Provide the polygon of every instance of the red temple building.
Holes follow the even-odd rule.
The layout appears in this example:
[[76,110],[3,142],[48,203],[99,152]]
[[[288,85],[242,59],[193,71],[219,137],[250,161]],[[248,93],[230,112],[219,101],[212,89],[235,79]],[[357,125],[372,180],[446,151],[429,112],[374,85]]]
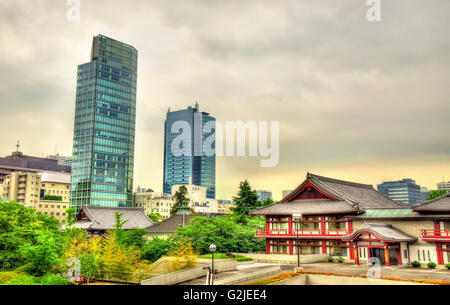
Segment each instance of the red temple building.
[[[264,216],[266,220],[266,227],[257,230],[256,237],[266,239],[266,254],[297,255],[297,247],[302,255],[321,254],[353,260],[357,265],[377,257],[382,265],[406,265],[413,261],[424,263],[433,262],[442,265],[450,263],[450,194],[415,207],[406,207],[386,197],[374,189],[372,185],[368,185],[338,180],[319,176],[308,173],[306,180],[280,202],[252,211],[251,216]],[[293,215],[302,214],[301,219],[295,219]]]

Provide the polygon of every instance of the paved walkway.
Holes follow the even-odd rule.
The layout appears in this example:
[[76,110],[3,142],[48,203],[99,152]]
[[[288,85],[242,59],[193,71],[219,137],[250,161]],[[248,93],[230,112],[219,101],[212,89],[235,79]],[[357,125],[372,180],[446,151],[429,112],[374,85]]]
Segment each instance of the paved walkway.
[[[394,276],[407,279],[422,279],[445,280],[450,281],[450,270],[434,269],[417,269],[410,267],[405,267],[393,266],[391,267],[381,267],[381,276]],[[313,264],[306,264],[302,266],[305,271],[316,271],[340,273],[344,273],[357,275],[362,274],[366,274],[369,268],[365,265],[356,266],[351,264],[323,263],[315,263]]]
[[[238,270],[230,271],[226,272],[222,272],[216,275],[216,280],[218,279],[222,279],[230,277],[239,274],[247,273],[251,273],[257,271],[262,270],[274,265],[276,266],[278,264],[269,264],[257,263],[255,264],[250,264],[238,265]],[[206,277],[202,277],[179,284],[180,285],[201,285],[205,284],[206,280]],[[286,271],[281,271],[284,272]]]

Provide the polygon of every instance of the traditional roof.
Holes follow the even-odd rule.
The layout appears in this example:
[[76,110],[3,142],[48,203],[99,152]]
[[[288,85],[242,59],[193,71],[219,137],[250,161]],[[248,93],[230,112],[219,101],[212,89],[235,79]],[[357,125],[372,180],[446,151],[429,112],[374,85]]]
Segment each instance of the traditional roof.
[[[291,215],[297,213],[305,215],[334,214],[349,214],[362,213],[366,209],[406,209],[406,207],[386,197],[374,189],[372,185],[367,185],[324,177],[308,173],[306,180],[278,203],[252,211],[250,215]],[[310,191],[314,189],[321,194],[311,201],[307,198],[298,199],[305,190]]]
[[357,215],[352,215],[345,217],[351,219],[413,219],[411,218],[418,219],[445,219],[450,218],[450,215],[442,215],[434,213],[426,214],[421,214],[415,211],[411,208],[403,208],[401,209],[366,209],[363,214]]
[[73,226],[87,230],[97,230],[101,231],[108,230],[112,230],[115,228],[116,218],[116,212],[122,213],[121,220],[126,221],[123,226],[123,230],[130,230],[136,228],[143,229],[147,229],[154,225],[154,222],[148,218],[143,209],[135,208],[98,207],[97,206],[83,206],[81,211],[77,216],[78,222]]
[[295,201],[287,203],[279,203],[257,209],[251,212],[251,216],[262,215],[291,215],[295,214],[310,215],[341,214],[353,214],[361,211],[354,207],[349,203],[344,201],[322,200],[311,200],[309,201]]
[[443,196],[426,202],[419,206],[414,208],[414,211],[416,211],[420,213],[427,213],[431,212],[436,213],[442,212],[449,213],[450,211],[450,193]]
[[416,242],[417,238],[407,234],[404,232],[396,228],[391,225],[385,224],[373,224],[365,223],[361,229],[357,230],[351,234],[342,238],[343,241],[352,240],[356,239],[360,235],[366,233],[370,233],[376,236],[386,242]]
[[180,228],[180,224],[183,227],[190,225],[191,220],[196,216],[191,213],[180,213],[171,217],[160,223],[158,223],[148,229],[147,231],[152,234],[169,234],[173,233],[178,229]]

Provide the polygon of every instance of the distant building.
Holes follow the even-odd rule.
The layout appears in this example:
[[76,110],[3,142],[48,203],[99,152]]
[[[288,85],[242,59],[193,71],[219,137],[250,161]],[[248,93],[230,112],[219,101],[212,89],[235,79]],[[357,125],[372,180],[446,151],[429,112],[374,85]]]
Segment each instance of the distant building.
[[146,215],[155,213],[159,213],[165,219],[170,218],[170,213],[172,208],[175,203],[171,196],[169,196],[162,194],[154,193],[150,188],[148,192],[143,192],[141,188],[141,192],[134,193],[134,207],[143,209]]
[[447,182],[443,181],[445,182],[441,182],[437,184],[437,190],[450,190],[450,181]]
[[6,176],[4,180],[3,187],[3,197],[21,204],[28,207],[34,208],[39,202],[40,198],[41,180],[41,176],[37,174],[16,172],[13,172]]
[[[43,214],[53,216],[57,219],[63,223],[67,220],[66,210],[70,207],[70,196],[71,176],[70,174],[54,173],[48,173],[44,172],[40,173],[41,177],[41,182],[40,199],[39,204],[35,206],[35,209]],[[60,197],[62,200],[52,199],[54,200],[45,199],[46,197],[49,198],[53,197],[54,198]]]
[[232,214],[231,208],[232,208],[236,207],[234,203],[232,201],[228,200],[217,200],[218,204],[218,213],[221,214]]
[[54,155],[51,155],[47,156],[47,159],[57,160],[59,165],[71,166],[72,164],[72,157],[61,156],[58,154]]
[[[206,198],[214,199],[216,194],[216,159],[215,154],[212,156],[206,156],[202,148],[202,143],[213,135],[203,133],[205,125],[210,122],[215,122],[216,119],[205,112],[200,112],[198,104],[194,107],[189,107],[184,110],[168,112],[165,125],[164,165],[163,192],[170,195],[173,185],[184,185],[189,184],[189,179],[192,179],[192,184],[205,187],[207,188]],[[179,156],[172,151],[172,144],[180,135],[178,128],[174,134],[172,131],[175,123],[181,123],[189,126],[182,131],[189,136],[191,141],[188,146],[189,154],[183,154]]]
[[424,195],[421,192],[421,186],[416,184],[414,180],[410,179],[405,179],[398,181],[391,181],[382,183],[378,185],[378,191],[393,200],[397,202],[408,206],[412,206],[417,205],[424,201],[423,198]]
[[273,195],[272,192],[263,190],[258,190],[256,191],[258,195],[258,200],[261,202],[263,202],[268,199],[273,199]]
[[193,209],[198,213],[218,213],[218,204],[217,200],[208,198],[207,195],[207,187],[198,186],[193,184],[188,184],[186,185],[176,185],[172,186],[172,197],[178,191],[181,186],[185,186],[187,189],[187,196],[190,200],[189,207]]
[[66,165],[60,165],[57,160],[52,159],[29,156],[25,155],[19,151],[19,144],[17,144],[17,150],[10,155],[0,159],[0,184],[4,181],[5,177],[11,173],[15,172],[28,173],[37,173],[43,171],[52,172],[71,173],[71,167]]

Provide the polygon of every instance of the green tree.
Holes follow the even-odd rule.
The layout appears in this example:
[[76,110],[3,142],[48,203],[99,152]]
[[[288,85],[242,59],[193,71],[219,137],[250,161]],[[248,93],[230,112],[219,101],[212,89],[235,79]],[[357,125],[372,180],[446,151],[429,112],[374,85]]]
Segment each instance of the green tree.
[[162,257],[166,255],[172,250],[175,245],[174,241],[171,239],[161,239],[157,237],[156,237],[149,241],[144,245],[144,246],[141,251],[141,259],[147,260],[153,263],[160,259]]
[[46,229],[45,231],[39,231],[35,241],[29,241],[27,244],[23,245],[19,248],[19,252],[25,257],[24,271],[34,276],[41,277],[47,274],[54,274],[59,273],[60,269],[59,268],[63,262],[62,257],[62,249],[63,241],[62,236]]
[[[191,242],[195,250],[201,254],[206,254],[210,253],[209,248],[211,244],[215,244],[220,252],[224,253],[229,252],[248,252],[263,251],[265,248],[265,240],[255,239],[255,229],[264,226],[264,220],[260,217],[249,217],[238,215],[227,215],[220,217],[196,217],[192,219],[189,226],[177,230],[173,238],[177,242],[180,240],[184,241],[187,240]],[[245,221],[241,220],[245,217]]]
[[74,225],[77,221],[75,214],[76,214],[76,209],[72,208],[70,208],[66,210],[66,223],[69,228]]
[[239,191],[236,197],[233,197],[233,202],[235,203],[236,207],[230,209],[234,214],[244,216],[248,216],[250,211],[255,209],[261,206],[261,203],[259,202],[257,192],[251,188],[250,183],[246,180],[240,183]]
[[59,221],[50,216],[41,214],[31,208],[27,208],[20,204],[13,202],[0,202],[0,270],[11,270],[21,266],[27,262],[26,252],[18,250],[25,245],[32,246],[41,244],[43,241],[43,232],[47,232],[48,235],[53,234],[56,236],[61,234]]
[[430,194],[427,198],[427,200],[430,200],[438,198],[443,196],[447,194],[448,194],[449,191],[447,190],[433,190],[435,191],[431,191]]
[[152,213],[147,215],[153,222],[158,223],[162,222],[164,220],[163,216],[159,213],[155,212],[157,213]]
[[261,206],[268,206],[274,204],[275,202],[272,198],[268,198],[262,202]]
[[[170,214],[172,216],[174,216],[179,210],[182,206],[184,206],[188,207],[190,201],[191,200],[185,196],[188,192],[186,186],[182,185],[178,190],[173,197],[175,201],[175,203],[172,208]],[[195,212],[190,208],[188,209],[192,212]]]
[[122,238],[121,243],[127,246],[137,246],[138,248],[142,248],[146,242],[145,235],[149,234],[148,233],[145,229],[134,228],[134,229],[127,231],[122,234]]

